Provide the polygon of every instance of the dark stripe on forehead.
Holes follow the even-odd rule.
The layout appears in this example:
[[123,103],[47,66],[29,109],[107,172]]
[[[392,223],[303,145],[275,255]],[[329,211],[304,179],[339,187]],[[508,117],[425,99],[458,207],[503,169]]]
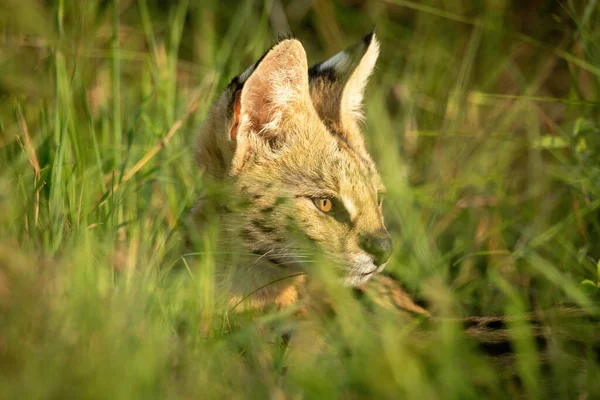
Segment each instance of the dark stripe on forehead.
[[335,137],[342,146],[339,147],[345,149],[352,155],[356,158],[364,165],[368,168],[370,172],[374,172],[373,162],[367,158],[362,154],[354,149],[350,144],[345,134],[334,127],[330,124],[324,121],[324,124],[333,137]]
[[325,122],[324,124],[333,137],[337,139],[338,143],[338,147],[341,151],[345,151],[356,163],[358,167],[357,171],[365,182],[371,182],[373,177],[369,175],[377,175],[375,165],[371,159],[364,156],[361,152],[357,151],[352,147],[344,134],[336,128]]

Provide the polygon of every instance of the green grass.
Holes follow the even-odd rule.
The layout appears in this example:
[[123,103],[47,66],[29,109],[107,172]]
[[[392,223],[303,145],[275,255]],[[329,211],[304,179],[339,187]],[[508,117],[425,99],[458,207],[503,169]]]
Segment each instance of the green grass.
[[[519,317],[533,310],[543,310],[542,327],[556,332],[568,326],[551,311],[562,306],[576,307],[597,318],[600,313],[600,112],[600,7],[596,1],[358,1],[241,1],[232,6],[215,0],[162,2],[148,0],[68,1],[3,0],[0,9],[0,395],[1,399],[76,398],[128,399],[139,398],[503,398],[523,395],[533,398],[600,398],[600,363],[591,350],[595,327],[587,316],[576,320],[578,332],[590,338],[578,364],[564,362],[571,345],[558,334],[550,342],[552,358],[544,365],[532,334],[536,327],[517,318],[508,325],[514,334],[515,372],[511,375],[483,356],[455,319],[462,316],[502,314]],[[180,223],[197,197],[210,189],[193,163],[193,136],[218,92],[290,28],[305,45],[311,63],[322,60],[362,37],[376,23],[382,55],[366,93],[366,139],[387,185],[386,218],[397,248],[389,269],[417,298],[427,302],[442,321],[422,327],[378,311],[369,312],[343,289],[330,289],[340,312],[336,318],[314,321],[326,339],[321,351],[294,358],[279,344],[280,327],[293,322],[285,311],[241,317],[234,330],[216,304],[211,282],[216,263],[214,236],[209,228],[189,267],[184,260]]]

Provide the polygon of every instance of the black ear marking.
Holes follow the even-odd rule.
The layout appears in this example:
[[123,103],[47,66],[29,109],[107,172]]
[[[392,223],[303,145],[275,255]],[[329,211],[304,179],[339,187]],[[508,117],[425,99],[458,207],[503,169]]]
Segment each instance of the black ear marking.
[[376,26],[377,25],[373,25],[373,26],[370,33],[366,35],[363,39],[363,41],[367,47],[369,46],[375,34]]
[[315,79],[320,78],[325,79],[334,83],[337,79],[337,75],[336,77],[335,69],[331,68],[322,68],[322,64],[325,62],[320,62],[310,67],[308,72],[309,76],[309,80],[312,81]]
[[338,53],[329,59],[318,63],[309,68],[309,80],[313,81],[319,78],[334,83],[339,82],[343,84],[347,81],[357,67],[370,46],[375,34],[375,25],[373,29],[357,43]]
[[276,43],[271,47],[273,47],[277,44],[283,41],[291,39],[297,39],[297,37],[292,33],[294,32],[288,32],[286,33],[280,34],[278,35]]

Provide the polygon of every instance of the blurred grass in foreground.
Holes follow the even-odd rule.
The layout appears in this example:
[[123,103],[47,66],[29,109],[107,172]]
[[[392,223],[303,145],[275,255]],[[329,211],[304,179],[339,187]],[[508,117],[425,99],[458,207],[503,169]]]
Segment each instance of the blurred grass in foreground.
[[[215,1],[66,1],[4,0],[0,6],[0,389],[1,398],[214,398],[269,397],[502,398],[523,393],[530,397],[600,397],[600,364],[591,352],[577,365],[563,362],[568,345],[557,335],[549,344],[554,355],[544,367],[529,325],[516,319],[509,328],[522,334],[514,344],[518,380],[506,375],[480,353],[452,318],[473,315],[506,314],[517,318],[532,310],[544,310],[543,329],[561,330],[561,321],[551,312],[556,306],[575,305],[594,315],[599,315],[600,203],[600,8],[596,1],[425,1],[253,1],[229,3]],[[322,60],[363,36],[375,23],[383,51],[366,96],[368,142],[388,186],[387,223],[399,249],[388,269],[447,322],[433,323],[423,337],[415,335],[415,326],[380,312],[368,313],[342,290],[332,292],[333,302],[344,302],[338,319],[315,321],[326,340],[321,352],[291,360],[279,344],[278,326],[291,322],[285,312],[247,319],[242,315],[234,331],[213,304],[214,239],[208,234],[195,257],[198,268],[185,269],[179,225],[196,197],[207,190],[194,164],[192,150],[195,131],[219,89],[261,55],[279,35],[291,31],[304,43],[311,63]],[[213,322],[206,333],[200,327],[207,316]],[[580,332],[594,328],[581,319]]]

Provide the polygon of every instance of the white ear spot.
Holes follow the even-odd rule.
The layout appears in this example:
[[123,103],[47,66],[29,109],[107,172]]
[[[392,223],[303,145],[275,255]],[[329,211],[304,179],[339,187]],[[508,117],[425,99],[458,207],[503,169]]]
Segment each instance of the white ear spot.
[[348,56],[343,51],[338,53],[329,59],[319,65],[318,71],[324,71],[329,69],[333,69],[337,71],[342,70],[346,67],[344,64],[348,62]]

